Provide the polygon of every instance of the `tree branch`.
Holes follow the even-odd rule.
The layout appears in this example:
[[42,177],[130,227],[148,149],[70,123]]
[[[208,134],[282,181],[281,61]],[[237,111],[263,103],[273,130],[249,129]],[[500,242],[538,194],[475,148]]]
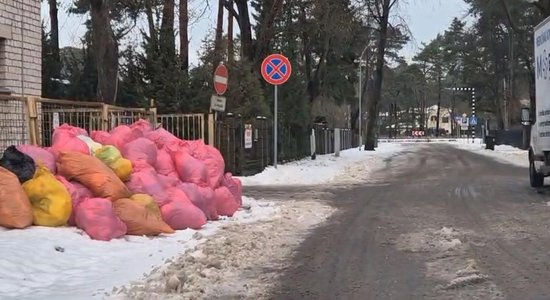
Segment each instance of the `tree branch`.
[[222,0],[224,6],[234,18],[238,21],[239,19],[239,15],[230,2],[226,0]]

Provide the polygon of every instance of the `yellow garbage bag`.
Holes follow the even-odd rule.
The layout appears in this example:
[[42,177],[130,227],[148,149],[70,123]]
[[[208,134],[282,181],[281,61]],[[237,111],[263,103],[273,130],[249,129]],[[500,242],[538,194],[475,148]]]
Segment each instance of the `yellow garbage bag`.
[[123,182],[129,180],[133,169],[131,161],[127,159],[122,158],[115,161],[112,165],[108,165],[114,172]]
[[135,194],[129,198],[131,199],[131,200],[145,206],[145,208],[156,216],[161,217],[161,211],[160,209],[154,200],[150,195],[144,194]]
[[94,152],[94,156],[100,160],[108,166],[110,166],[118,160],[123,158],[119,150],[115,147],[110,145],[106,145],[98,149]]
[[94,156],[100,160],[105,164],[112,170],[114,171],[117,176],[123,181],[129,180],[132,172],[132,165],[130,161],[123,158],[119,150],[115,146],[107,145],[100,148],[94,152]]
[[35,225],[53,227],[66,225],[72,211],[72,206],[71,197],[65,186],[55,178],[53,174],[48,169],[39,164],[33,178],[23,184],[23,188],[31,203],[33,214],[33,222]]

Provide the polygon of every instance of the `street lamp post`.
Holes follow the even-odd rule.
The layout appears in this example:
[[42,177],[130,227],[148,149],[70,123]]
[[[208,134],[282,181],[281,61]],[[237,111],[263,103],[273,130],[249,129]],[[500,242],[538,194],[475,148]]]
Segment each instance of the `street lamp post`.
[[368,47],[367,45],[363,50],[359,58],[359,83],[358,87],[359,87],[358,95],[359,115],[358,120],[359,118],[359,125],[358,123],[359,131],[359,149],[361,149],[362,145],[362,67],[363,57]]

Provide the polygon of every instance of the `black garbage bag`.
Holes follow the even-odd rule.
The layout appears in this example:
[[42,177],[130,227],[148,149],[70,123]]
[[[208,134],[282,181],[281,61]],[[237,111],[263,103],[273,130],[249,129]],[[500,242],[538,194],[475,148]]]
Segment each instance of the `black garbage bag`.
[[8,170],[16,175],[21,183],[23,183],[33,178],[36,170],[36,166],[34,160],[29,156],[21,152],[14,146],[9,146],[4,152],[3,156],[0,160],[0,166]]

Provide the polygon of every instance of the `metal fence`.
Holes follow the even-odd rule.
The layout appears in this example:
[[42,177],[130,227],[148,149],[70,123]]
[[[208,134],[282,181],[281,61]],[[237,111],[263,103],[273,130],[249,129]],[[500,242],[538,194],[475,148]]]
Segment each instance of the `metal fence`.
[[28,120],[29,120],[25,98],[8,96],[0,96],[0,155],[2,155],[5,148],[11,145],[25,144],[30,142],[30,137],[28,127]]
[[86,102],[39,98],[35,97],[0,96],[0,155],[4,149],[10,145],[33,144],[46,147],[51,146],[53,130],[62,124],[67,124],[85,129],[89,132],[96,130],[109,130],[121,124],[130,124],[140,119],[145,119],[156,122],[156,109],[134,108],[124,108],[97,102]]
[[[254,120],[246,121],[239,117],[230,114],[216,122],[216,135],[215,144],[224,157],[227,171],[237,175],[247,176],[261,172],[268,166],[273,164],[273,122],[265,117],[258,117]],[[281,125],[278,129],[278,162],[282,163],[302,159],[311,156],[310,138],[312,129]],[[334,153],[334,129],[326,128],[320,125],[314,126],[315,131],[317,154],[327,154]],[[352,130],[342,129],[340,145],[342,150],[348,149],[354,146]]]
[[157,123],[161,125],[165,129],[173,134],[177,137],[181,139],[190,140],[194,140],[201,139],[206,140],[205,129],[205,114],[163,114],[157,116]]

